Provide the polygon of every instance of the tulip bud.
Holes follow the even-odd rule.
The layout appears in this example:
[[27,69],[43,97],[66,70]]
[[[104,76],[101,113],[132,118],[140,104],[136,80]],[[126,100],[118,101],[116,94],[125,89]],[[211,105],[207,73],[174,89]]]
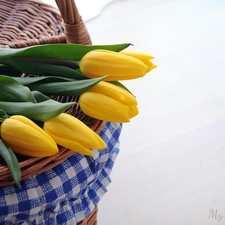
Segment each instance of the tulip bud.
[[148,68],[148,72],[153,69],[157,67],[157,66],[150,61],[150,60],[154,59],[154,57],[146,53],[141,52],[137,52],[124,50],[120,52],[120,53],[136,58],[142,61]]
[[104,76],[109,75],[103,80],[107,81],[122,80],[126,80],[138,78],[144,76],[149,70],[149,66],[145,65],[142,61],[137,58],[117,52],[105,50],[93,50],[84,55],[79,64],[81,72],[86,76],[90,78],[95,78]]
[[93,152],[89,149],[104,149],[106,146],[103,140],[91,129],[81,121],[78,119],[68,114],[64,113],[63,113],[58,116],[52,119],[45,122],[44,125],[44,130],[54,139],[57,144],[70,149],[76,152],[84,155],[88,155],[92,156]]
[[4,143],[15,152],[19,154],[28,156],[33,157],[45,157],[53,155],[58,153],[58,147],[54,140],[41,128],[32,121],[24,116],[18,115],[14,115],[4,120],[1,126],[1,137]]
[[135,117],[138,113],[137,102],[134,96],[123,88],[117,86],[107,82],[102,81],[89,90],[80,95],[79,102],[80,107],[83,112],[89,116],[97,119],[104,120],[111,122],[129,122],[131,118]]

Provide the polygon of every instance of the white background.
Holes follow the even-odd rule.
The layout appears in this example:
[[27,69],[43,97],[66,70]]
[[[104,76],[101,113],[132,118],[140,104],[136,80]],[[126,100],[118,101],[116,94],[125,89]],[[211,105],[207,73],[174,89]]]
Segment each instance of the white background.
[[142,79],[124,82],[127,86],[136,96],[139,102],[140,115],[124,126],[121,136],[121,149],[112,173],[112,184],[108,187],[109,191],[102,199],[99,205],[98,225],[225,225],[225,62],[225,0],[120,0],[112,2],[101,11],[102,1],[89,1],[89,8],[86,1],[77,1],[78,7],[85,21],[94,44],[108,44],[129,42],[135,44],[129,50],[144,51],[155,56],[154,63],[159,66]]

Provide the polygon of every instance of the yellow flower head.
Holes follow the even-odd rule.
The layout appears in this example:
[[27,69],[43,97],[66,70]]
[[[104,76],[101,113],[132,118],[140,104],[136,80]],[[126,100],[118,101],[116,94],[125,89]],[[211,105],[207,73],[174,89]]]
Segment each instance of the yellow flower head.
[[138,113],[137,102],[136,98],[130,93],[122,88],[110,83],[103,81],[101,81],[91,89],[81,95],[79,99],[79,104],[83,112],[88,115],[94,118],[111,122],[129,122],[131,118],[135,117]]
[[[140,52],[138,56],[126,54],[126,52],[117,52],[105,50],[92,50],[85,55],[81,60],[79,64],[81,72],[86,76],[90,78],[95,78],[107,75],[107,78],[105,78],[105,81],[123,80],[127,80],[142,77],[154,67],[150,61],[144,63],[140,58]],[[145,58],[147,54],[143,54],[143,58]]]
[[104,149],[106,146],[104,142],[100,137],[98,134],[97,134],[80,120],[76,118],[71,115],[64,113],[63,113],[58,116],[52,119],[45,122],[44,125],[44,129],[54,140],[57,144],[70,149],[80,154],[92,156],[93,152],[89,149]]
[[32,121],[24,116],[18,115],[14,115],[4,120],[1,126],[1,137],[4,143],[9,147],[15,152],[24,155],[32,157],[45,157],[53,155],[58,153],[58,149],[57,145],[53,139],[41,128]]

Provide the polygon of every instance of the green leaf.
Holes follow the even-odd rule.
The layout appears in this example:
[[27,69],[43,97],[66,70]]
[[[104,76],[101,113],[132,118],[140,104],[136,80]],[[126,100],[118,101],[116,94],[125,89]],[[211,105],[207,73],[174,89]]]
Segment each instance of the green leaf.
[[8,76],[6,76],[0,75],[0,101],[6,101],[11,102],[9,101],[16,102],[25,102],[29,101],[31,102],[35,102],[35,100],[29,89],[18,82],[14,79]]
[[69,96],[76,96],[81,94],[88,90],[94,86],[99,82],[105,78],[106,76],[103,77],[90,79],[82,80],[67,82],[61,82],[41,83],[35,83],[27,86],[32,90],[36,90],[46,95],[50,95]]
[[7,114],[12,115],[22,115],[31,119],[31,120],[35,120],[44,122],[57,116],[76,103],[72,102],[66,103],[61,103],[50,99],[42,102],[37,103],[27,102],[4,102],[0,101],[0,109],[4,110]]
[[14,57],[22,57],[26,56],[31,57],[35,57],[39,56],[44,57],[54,58],[66,60],[78,61],[88,52],[95,49],[102,49],[114,51],[119,51],[123,50],[132,44],[126,43],[125,44],[103,45],[92,45],[70,44],[51,44],[32,46],[24,48],[15,49],[5,48],[0,48],[0,63],[8,64],[6,63],[8,59]]
[[20,71],[27,74],[43,75],[48,76],[58,76],[67,78],[78,79],[84,79],[88,78],[86,77],[81,73],[76,70],[65,66],[59,65],[55,65],[51,64],[43,63],[32,61],[24,61],[23,59],[19,58],[14,60],[14,57],[12,61],[11,58],[8,62],[15,68]]
[[43,83],[47,83],[63,81],[74,81],[75,79],[63,77],[53,76],[43,76],[39,77],[13,77],[15,80],[25,86],[28,85],[32,84],[33,83],[39,83],[39,82]]
[[0,123],[4,121],[5,119],[9,117],[4,110],[0,109]]
[[38,91],[32,91],[32,93],[37,102],[37,103],[45,101],[50,100],[50,98],[42,93]]
[[113,84],[124,89],[129,92],[133,95],[131,92],[125,85],[118,81],[108,81],[108,82]]
[[21,172],[19,164],[15,154],[14,153],[11,149],[6,147],[4,143],[3,143],[1,139],[0,140],[0,154],[5,161],[8,166],[9,169],[12,175],[14,181],[16,185],[20,188],[21,186],[20,187]]
[[22,74],[20,72],[6,65],[2,64],[0,64],[0,74],[4,75],[15,76],[19,76]]

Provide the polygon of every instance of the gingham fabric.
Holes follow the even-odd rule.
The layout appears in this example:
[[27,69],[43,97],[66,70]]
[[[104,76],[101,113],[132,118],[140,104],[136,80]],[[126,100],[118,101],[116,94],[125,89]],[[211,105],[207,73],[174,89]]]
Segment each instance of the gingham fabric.
[[13,185],[0,188],[0,225],[24,225],[28,224],[37,225],[75,225],[89,215],[94,209],[103,195],[106,193],[108,184],[111,182],[110,175],[114,163],[119,151],[119,138],[122,126],[121,124],[115,123],[107,123],[101,132],[100,135],[106,143],[107,147],[105,150],[95,151],[95,157],[86,157],[82,155],[76,154],[70,157],[61,164],[50,170],[41,174],[29,178],[21,182],[22,188],[20,189]]

